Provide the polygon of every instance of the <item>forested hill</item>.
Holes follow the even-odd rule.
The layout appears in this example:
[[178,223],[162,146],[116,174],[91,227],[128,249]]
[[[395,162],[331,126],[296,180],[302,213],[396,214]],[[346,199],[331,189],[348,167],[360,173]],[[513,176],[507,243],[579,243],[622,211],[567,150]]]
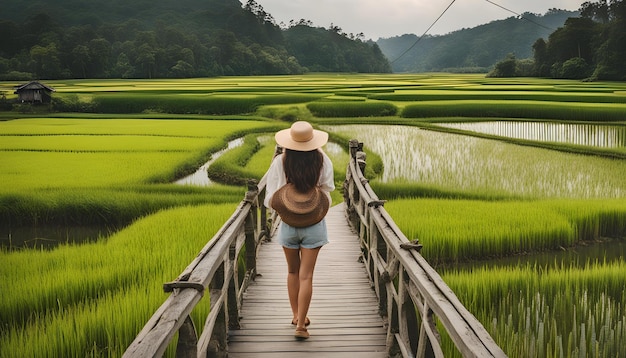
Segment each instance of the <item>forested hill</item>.
[[[418,41],[418,36],[414,34],[407,34],[395,37],[379,39],[377,43],[382,51],[392,63],[393,72],[422,72],[447,70],[487,72],[495,64],[511,54],[520,59],[533,57],[532,46],[538,38],[546,38],[558,28],[563,26],[567,18],[580,16],[578,12],[559,10],[551,10],[543,16],[529,13],[523,14],[523,18],[510,17],[504,20],[495,21],[474,28],[459,30],[446,35],[436,36],[426,36]],[[400,58],[400,56],[417,42],[415,46]],[[444,16],[440,21],[446,21]]]
[[51,1],[13,0],[4,2],[0,14],[0,79],[113,78],[197,77],[202,76],[233,75],[296,74],[309,71],[376,72],[391,72],[390,64],[375,43],[365,42],[357,36],[345,34],[338,28],[320,29],[304,19],[281,29],[269,13],[253,0],[249,0],[243,5],[237,0],[59,0]]

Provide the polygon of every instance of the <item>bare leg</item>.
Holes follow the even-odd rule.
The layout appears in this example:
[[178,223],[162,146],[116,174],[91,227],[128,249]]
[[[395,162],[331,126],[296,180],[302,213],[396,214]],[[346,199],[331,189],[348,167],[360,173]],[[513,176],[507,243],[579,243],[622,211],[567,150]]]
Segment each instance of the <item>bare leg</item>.
[[284,250],[288,266],[288,274],[287,283],[289,300],[293,315],[293,321],[297,321],[297,327],[304,328],[306,323],[306,318],[309,308],[312,296],[312,287],[313,273],[320,248],[311,249],[295,249],[283,248]]
[[287,282],[288,294],[289,300],[293,315],[292,321],[296,322],[298,315],[298,295],[300,287],[299,273],[300,269],[300,253],[299,249],[291,249],[283,247],[288,267],[288,273]]
[[312,298],[313,284],[312,285],[313,278],[313,274],[320,247],[313,249],[308,249],[302,248],[300,251],[301,256],[300,258],[299,285],[297,319],[297,328],[305,328],[306,319]]

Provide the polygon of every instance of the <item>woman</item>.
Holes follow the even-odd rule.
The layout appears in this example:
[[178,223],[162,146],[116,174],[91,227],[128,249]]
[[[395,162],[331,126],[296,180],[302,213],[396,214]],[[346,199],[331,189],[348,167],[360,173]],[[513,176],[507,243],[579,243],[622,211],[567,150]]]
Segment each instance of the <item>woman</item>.
[[[320,148],[328,141],[328,133],[313,129],[309,122],[297,121],[289,128],[276,133],[275,138],[278,145],[286,151],[273,159],[267,178],[267,193],[264,203],[266,207],[273,207],[282,218],[277,237],[278,241],[283,247],[288,267],[287,287],[289,299],[293,315],[292,324],[296,326],[295,337],[299,339],[310,338],[306,327],[311,323],[307,315],[311,301],[313,273],[318,255],[322,246],[329,242],[324,217],[331,201],[329,192],[335,189],[332,163],[328,157]],[[286,208],[299,204],[290,202],[317,190],[321,195],[322,205],[314,205],[315,214],[294,214]],[[285,193],[286,188],[293,192]],[[316,216],[311,220],[311,215]]]

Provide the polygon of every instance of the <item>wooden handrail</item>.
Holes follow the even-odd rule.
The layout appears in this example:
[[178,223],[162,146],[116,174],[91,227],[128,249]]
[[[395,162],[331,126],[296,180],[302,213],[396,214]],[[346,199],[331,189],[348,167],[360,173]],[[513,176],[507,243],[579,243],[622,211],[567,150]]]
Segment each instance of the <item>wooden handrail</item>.
[[[271,235],[268,228],[267,211],[263,204],[266,186],[265,175],[259,183],[251,182],[245,197],[230,218],[205,246],[187,268],[172,282],[164,284],[164,290],[172,293],[153,315],[124,353],[123,357],[161,357],[177,332],[178,340],[176,351],[177,357],[223,357],[227,355],[227,340],[228,328],[239,328],[239,311],[243,298],[243,293],[250,282],[256,275],[256,257],[260,242]],[[202,335],[199,337],[189,314],[203,297],[207,290],[209,294],[210,311],[205,321]],[[244,278],[239,283],[238,258],[244,247],[246,253],[245,262],[246,272]]]
[[[462,304],[437,273],[418,252],[421,246],[417,241],[410,242],[399,229],[384,208],[384,202],[378,198],[364,176],[365,154],[362,150],[362,144],[353,139],[350,143],[351,159],[349,163],[343,188],[346,209],[350,223],[358,233],[364,262],[379,301],[379,312],[387,321],[387,349],[390,357],[443,357],[440,336],[435,319],[439,321],[464,357],[507,357],[481,324]],[[178,332],[177,357],[227,357],[227,330],[239,328],[239,313],[245,289],[256,276],[256,259],[260,242],[271,235],[276,226],[268,227],[268,222],[276,223],[275,213],[270,220],[263,204],[266,190],[266,175],[257,183],[251,182],[245,197],[229,219],[188,266],[174,281],[164,284],[164,290],[172,293],[152,316],[127,349],[122,357],[161,357]],[[189,314],[204,296],[205,292],[209,293],[210,311],[205,321],[202,334],[199,338]],[[240,283],[238,259],[244,247],[246,272]]]
[[365,154],[362,150],[362,144],[353,139],[350,143],[350,152],[351,156],[344,185],[344,197],[346,210],[350,223],[359,235],[363,259],[373,286],[379,300],[379,311],[388,322],[387,343],[389,357],[443,357],[440,335],[436,323],[437,318],[463,357],[507,357],[480,323],[461,303],[456,296],[436,272],[419,253],[421,246],[416,240],[412,242],[407,239],[384,208],[384,202],[377,197],[363,174],[365,166]]

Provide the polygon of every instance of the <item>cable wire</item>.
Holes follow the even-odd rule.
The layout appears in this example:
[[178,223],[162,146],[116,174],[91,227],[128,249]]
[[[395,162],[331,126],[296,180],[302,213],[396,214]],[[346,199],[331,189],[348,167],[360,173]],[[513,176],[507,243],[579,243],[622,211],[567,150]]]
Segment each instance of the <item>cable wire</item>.
[[[405,55],[420,42],[423,38],[430,30],[443,16],[454,3],[457,0],[453,0],[437,18],[426,30],[412,45],[396,58],[389,63],[393,64]],[[543,28],[554,31],[555,29],[549,27],[532,20],[516,12],[494,2],[490,0],[484,0],[489,3],[498,7],[504,10],[512,13],[518,16],[523,19]]]
[[390,63],[392,64],[394,63],[408,53],[411,49],[417,45],[433,26],[435,25],[454,3],[457,0],[453,0],[439,16],[426,30],[415,42],[415,43],[406,50],[399,56]]
[[555,29],[549,27],[532,20],[516,12],[496,3],[490,0],[484,0],[489,3],[514,14],[518,16],[523,19],[528,21],[543,28],[554,31]]

